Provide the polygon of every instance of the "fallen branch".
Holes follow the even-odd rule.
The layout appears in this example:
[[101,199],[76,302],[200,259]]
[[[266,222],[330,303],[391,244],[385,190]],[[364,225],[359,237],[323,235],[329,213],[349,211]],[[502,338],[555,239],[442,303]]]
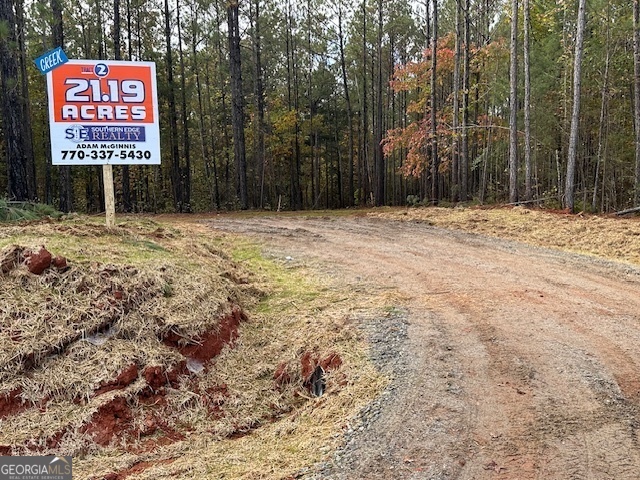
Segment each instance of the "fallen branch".
[[614,214],[620,216],[638,212],[640,212],[640,207],[636,207],[632,208],[616,212]]

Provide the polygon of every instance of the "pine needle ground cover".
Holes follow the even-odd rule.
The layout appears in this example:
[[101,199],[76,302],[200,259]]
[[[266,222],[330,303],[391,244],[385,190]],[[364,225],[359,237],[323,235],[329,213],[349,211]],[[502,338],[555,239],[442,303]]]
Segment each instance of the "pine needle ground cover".
[[[88,218],[0,225],[0,455],[74,455],[74,477],[83,479],[166,478],[282,478],[322,458],[339,440],[341,427],[381,390],[386,382],[368,361],[362,335],[352,326],[353,302],[344,292],[336,292],[302,272],[264,257],[256,245],[194,225],[167,225],[143,218],[127,220],[110,231]],[[31,273],[31,264],[43,245],[58,259],[39,274]],[[311,396],[309,378],[318,365],[325,370],[326,390],[322,397]]]
[[495,208],[473,207],[441,208],[427,207],[429,208],[385,209],[368,213],[371,216],[407,222],[420,222],[443,228],[473,232],[484,235],[523,242],[532,245],[611,259],[637,265],[640,264],[640,217],[619,217],[600,215],[573,215],[562,212],[514,207],[499,207]]

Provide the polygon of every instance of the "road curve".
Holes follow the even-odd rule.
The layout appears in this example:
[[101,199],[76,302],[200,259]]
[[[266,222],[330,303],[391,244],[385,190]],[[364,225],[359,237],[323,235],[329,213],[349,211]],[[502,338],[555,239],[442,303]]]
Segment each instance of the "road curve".
[[255,236],[271,249],[293,257],[320,260],[325,267],[347,278],[360,278],[396,290],[406,299],[409,323],[407,351],[408,369],[381,415],[355,440],[349,465],[333,464],[330,478],[359,479],[640,479],[640,284],[640,273],[631,267],[470,234],[448,231],[420,224],[353,216],[339,217],[275,216],[250,218],[223,216],[210,222],[212,228]]

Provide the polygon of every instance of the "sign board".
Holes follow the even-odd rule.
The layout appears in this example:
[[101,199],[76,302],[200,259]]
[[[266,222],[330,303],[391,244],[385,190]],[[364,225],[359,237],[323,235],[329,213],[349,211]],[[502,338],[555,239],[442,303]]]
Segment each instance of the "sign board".
[[160,164],[160,143],[155,62],[140,62],[81,60],[71,60],[47,73],[52,159],[53,165],[127,165]]
[[57,48],[46,53],[37,58],[34,62],[36,66],[40,71],[43,75],[69,61],[65,53],[60,46]]

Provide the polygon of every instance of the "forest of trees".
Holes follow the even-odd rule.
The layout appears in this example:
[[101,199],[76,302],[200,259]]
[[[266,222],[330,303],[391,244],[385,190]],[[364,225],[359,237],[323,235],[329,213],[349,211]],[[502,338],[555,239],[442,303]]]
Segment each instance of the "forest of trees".
[[378,205],[525,202],[575,211],[614,211],[640,204],[640,0],[502,0],[355,0],[111,0],[0,0],[0,107],[1,123],[0,188],[10,200],[33,200],[51,204],[64,211],[103,212],[101,166],[51,166],[45,78],[36,69],[32,60],[56,46],[62,46],[69,58],[155,61],[157,66],[163,165],[114,167],[118,210],[127,212],[204,211],[219,209],[304,209]]

